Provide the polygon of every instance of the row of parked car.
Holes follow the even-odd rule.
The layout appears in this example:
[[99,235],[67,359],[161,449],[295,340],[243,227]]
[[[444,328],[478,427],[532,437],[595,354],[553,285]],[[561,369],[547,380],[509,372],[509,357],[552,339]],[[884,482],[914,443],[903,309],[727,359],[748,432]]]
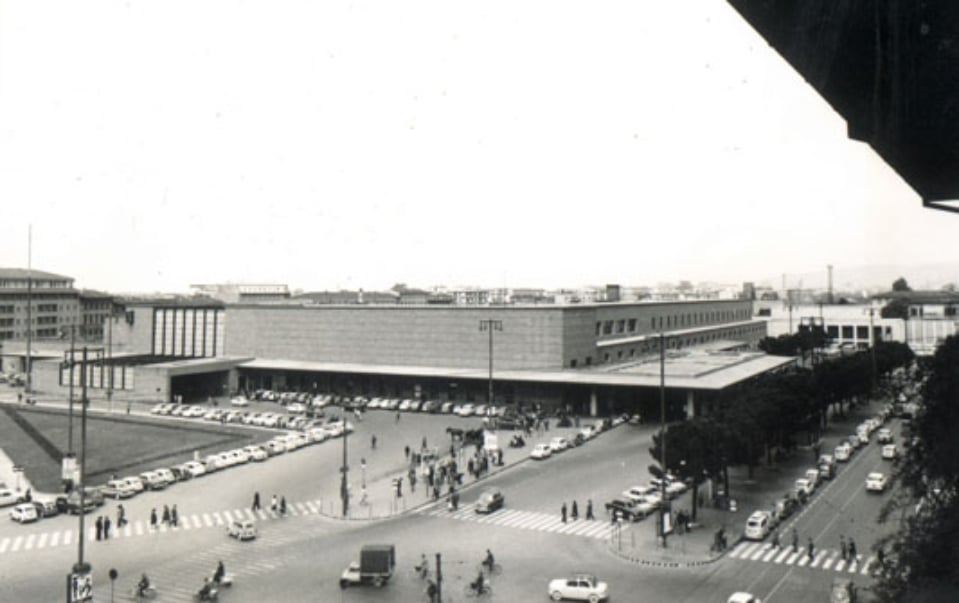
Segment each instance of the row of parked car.
[[[891,414],[885,410],[877,416],[869,418],[858,426],[854,435],[840,441],[831,454],[822,454],[818,460],[817,467],[806,470],[803,476],[795,480],[793,490],[784,494],[782,498],[776,502],[772,509],[755,511],[748,517],[744,532],[745,539],[762,540],[778,525],[793,514],[815,491],[824,482],[834,477],[837,471],[839,462],[847,462],[857,450],[869,443],[871,434],[878,429],[879,433],[877,439],[888,446],[892,446],[892,458],[895,458],[895,447],[892,443],[891,429],[881,427]],[[883,492],[887,484],[886,475],[874,471],[867,476],[866,485],[867,490]],[[884,445],[883,458],[887,458],[887,451]]]
[[621,424],[626,419],[619,417],[611,421],[598,420],[594,423],[583,426],[571,436],[553,436],[549,442],[543,442],[535,444],[530,453],[530,458],[537,460],[543,460],[570,448],[579,446],[590,440],[609,427]]
[[657,511],[663,505],[663,497],[664,485],[666,498],[672,500],[688,490],[688,484],[673,474],[667,473],[663,479],[657,478],[652,478],[647,485],[637,485],[623,491],[620,498],[613,499],[605,504],[606,511],[611,514],[617,514],[619,518],[629,521],[638,521]]
[[[271,428],[292,429],[305,429],[316,423],[317,413],[303,414],[297,414],[297,410],[288,408],[288,412],[293,412],[295,416],[271,412],[255,412],[232,409],[209,408],[193,405],[163,403],[153,407],[150,412],[155,415],[162,416],[174,416],[199,419],[213,422],[239,424]],[[307,412],[305,408],[300,412]]]

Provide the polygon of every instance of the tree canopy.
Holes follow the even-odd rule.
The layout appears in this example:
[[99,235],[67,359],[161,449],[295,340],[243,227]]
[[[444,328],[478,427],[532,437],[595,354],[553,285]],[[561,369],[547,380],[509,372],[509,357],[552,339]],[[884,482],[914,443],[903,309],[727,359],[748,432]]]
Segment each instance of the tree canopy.
[[892,291],[912,291],[904,277],[900,277],[892,283]]

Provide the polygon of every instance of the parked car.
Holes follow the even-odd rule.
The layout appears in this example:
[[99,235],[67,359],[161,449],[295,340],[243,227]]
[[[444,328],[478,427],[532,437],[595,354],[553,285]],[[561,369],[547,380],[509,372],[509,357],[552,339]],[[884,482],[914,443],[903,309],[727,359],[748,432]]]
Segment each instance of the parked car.
[[129,498],[137,494],[137,490],[125,480],[121,479],[111,479],[105,484],[101,490],[104,496],[116,499]]
[[542,460],[550,457],[552,453],[552,450],[549,444],[543,443],[539,443],[534,446],[530,453],[530,458],[538,460]]
[[850,458],[852,450],[850,445],[847,443],[843,443],[835,448],[834,453],[835,460],[841,462],[847,462]]
[[475,509],[475,513],[490,513],[503,507],[505,500],[502,492],[498,489],[488,489],[481,494],[476,504]]
[[893,435],[891,430],[887,428],[883,428],[878,431],[877,440],[880,444],[887,444],[893,442]]
[[884,492],[888,483],[888,479],[883,473],[877,472],[872,472],[868,474],[865,482],[866,490],[870,492]]
[[568,440],[564,437],[560,436],[556,436],[551,439],[549,445],[552,452],[561,452],[565,450],[570,447]]
[[148,490],[160,490],[166,488],[168,482],[159,474],[154,471],[144,471],[139,476]]
[[607,600],[609,596],[608,584],[600,581],[592,574],[577,574],[572,577],[554,579],[549,582],[547,588],[547,593],[553,601],[560,601],[565,599],[572,600],[588,601],[594,603]]
[[176,476],[169,468],[161,467],[153,471],[156,475],[165,481],[167,485],[175,483],[178,480]]
[[897,450],[895,444],[885,444],[881,450],[881,458],[888,460],[894,460],[897,455]]
[[617,513],[619,517],[628,521],[637,521],[644,518],[651,513],[655,511],[656,507],[650,503],[645,501],[637,501],[626,499],[614,499],[604,504],[608,514]]
[[808,478],[800,478],[795,481],[795,491],[801,501],[808,497],[814,492],[814,487]]
[[128,483],[137,493],[143,492],[147,488],[143,481],[137,476],[128,476],[121,479]]
[[771,514],[766,511],[756,511],[751,514],[747,520],[744,532],[745,538],[753,540],[762,540],[767,536],[772,526],[773,520]]
[[792,493],[787,493],[784,497],[777,501],[773,508],[773,518],[777,523],[785,520],[795,513],[800,505],[799,501]]
[[622,492],[622,496],[628,500],[636,501],[647,500],[650,495],[656,492],[652,486],[634,486]]
[[233,520],[227,528],[227,532],[229,536],[241,541],[252,540],[256,538],[258,533],[255,522],[250,519],[240,519],[238,520]]
[[243,448],[249,455],[250,460],[257,462],[264,461],[268,458],[268,454],[262,447],[254,445],[249,445]]
[[36,521],[41,518],[35,505],[31,503],[21,503],[14,506],[13,507],[10,512],[10,516],[11,520],[21,523],[28,523]]
[[245,397],[241,396],[233,396],[230,401],[231,406],[240,407],[245,407],[249,405],[249,401]]
[[182,469],[188,472],[195,478],[203,475],[207,473],[206,465],[198,461],[189,461],[179,465]]
[[736,592],[727,599],[727,603],[761,603],[760,599],[749,593],[745,592]]
[[[90,487],[84,488],[83,512],[86,513],[91,511],[104,504],[104,498],[99,489]],[[67,512],[73,514],[79,514],[81,509],[80,502],[80,491],[75,489],[59,500],[61,505],[61,512]]]
[[818,487],[821,480],[820,473],[819,469],[809,469],[805,471],[805,476],[810,482],[813,486],[813,488]]
[[0,487],[0,507],[9,506],[22,502],[22,495],[10,489]]
[[33,493],[31,500],[32,504],[37,508],[38,514],[42,517],[47,517],[54,516],[60,513],[62,505],[57,501],[66,495],[62,495],[39,493]]

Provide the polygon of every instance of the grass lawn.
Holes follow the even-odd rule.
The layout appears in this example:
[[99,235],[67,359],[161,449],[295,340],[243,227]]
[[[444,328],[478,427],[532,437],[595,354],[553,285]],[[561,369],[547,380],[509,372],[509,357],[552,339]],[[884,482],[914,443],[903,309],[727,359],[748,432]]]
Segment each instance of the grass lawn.
[[[268,440],[273,434],[267,431],[221,425],[200,420],[182,421],[89,413],[87,420],[86,451],[86,472],[88,484],[96,485],[105,483],[113,473],[124,476],[155,468],[168,466],[192,459],[196,450],[201,456]],[[0,446],[15,463],[24,467],[25,475],[38,491],[52,492],[61,491],[61,460],[68,448],[68,416],[66,410],[2,406],[0,410]],[[76,413],[74,423],[73,449],[78,453],[80,448],[80,415]]]

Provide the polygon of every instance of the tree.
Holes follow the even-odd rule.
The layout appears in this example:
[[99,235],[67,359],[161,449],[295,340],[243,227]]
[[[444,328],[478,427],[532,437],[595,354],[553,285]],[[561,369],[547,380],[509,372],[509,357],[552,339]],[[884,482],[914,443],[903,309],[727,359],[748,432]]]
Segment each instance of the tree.
[[[719,450],[722,433],[719,425],[711,420],[698,417],[671,425],[666,430],[666,459],[665,466],[667,470],[685,480],[689,478],[692,482],[692,519],[696,520],[698,508],[698,488],[706,478],[720,475],[722,468]],[[660,461],[660,465],[655,468],[651,467],[651,473],[657,477],[662,477],[661,436],[659,433],[653,435],[653,442],[650,451],[651,455]]]
[[922,405],[913,421],[912,438],[894,472],[894,479],[902,486],[897,495],[885,505],[880,516],[880,521],[886,521],[895,514],[901,518],[898,531],[877,543],[888,551],[885,564],[880,570],[874,589],[878,601],[885,603],[904,601],[959,601],[959,549],[959,438],[955,438],[955,428],[959,423],[959,369],[959,336],[952,335],[939,346],[928,370],[928,378],[923,388]]
[[907,320],[908,318],[909,301],[903,298],[896,298],[887,303],[880,311],[880,316],[883,318],[897,318]]
[[912,291],[904,277],[900,277],[894,281],[892,285],[892,290],[901,292]]

